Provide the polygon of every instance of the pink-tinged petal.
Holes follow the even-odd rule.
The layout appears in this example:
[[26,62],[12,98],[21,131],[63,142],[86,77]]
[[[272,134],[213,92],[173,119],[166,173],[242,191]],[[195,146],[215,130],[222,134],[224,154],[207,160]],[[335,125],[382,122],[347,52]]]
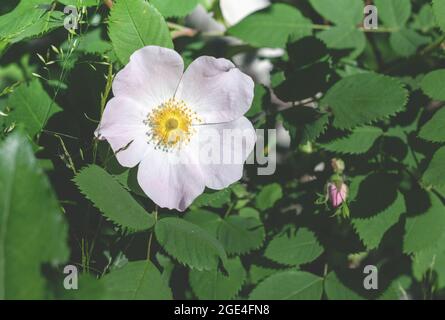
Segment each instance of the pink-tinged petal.
[[148,46],[134,52],[130,57],[130,61],[115,77],[112,88],[114,96],[125,96],[136,100],[145,105],[150,109],[155,108],[165,101],[173,97],[182,76],[184,68],[183,60],[180,55],[173,50],[155,46]]
[[223,16],[225,20],[229,26],[233,25],[239,22],[249,15],[254,12],[262,9],[270,5],[270,0],[220,0],[220,6]]
[[144,156],[147,146],[146,127],[143,122],[147,115],[146,108],[135,101],[125,97],[115,97],[109,101],[105,109],[99,126],[95,133],[96,137],[100,139],[106,139],[115,153],[117,159],[122,166],[129,167],[133,167],[137,165]]
[[254,84],[252,79],[235,67],[233,63],[225,59],[217,59],[213,57],[204,56],[197,59],[189,66],[182,79],[176,94],[176,98],[185,102],[187,106],[195,111],[204,123],[218,123],[231,121],[237,119],[246,113],[250,107],[252,103],[254,92]]
[[212,189],[220,190],[241,179],[243,174],[243,167],[246,160],[253,150],[256,142],[256,133],[250,121],[246,117],[242,117],[234,121],[218,124],[199,126],[198,130],[200,162],[206,186]]
[[335,183],[330,183],[328,184],[329,198],[333,207],[336,208],[342,204],[346,199],[347,197],[348,189],[347,185],[343,183],[339,188]]
[[196,197],[203,193],[205,187],[202,172],[199,164],[196,159],[192,159],[194,156],[192,152],[180,151],[178,155],[175,152],[171,153],[152,149],[139,165],[137,177],[139,184],[143,190],[151,200],[161,207],[183,211],[191,204]]

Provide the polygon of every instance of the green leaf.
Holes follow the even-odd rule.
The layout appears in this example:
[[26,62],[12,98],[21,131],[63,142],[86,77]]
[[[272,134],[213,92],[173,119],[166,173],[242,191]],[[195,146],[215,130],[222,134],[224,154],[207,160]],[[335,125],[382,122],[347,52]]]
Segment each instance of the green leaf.
[[234,298],[241,289],[246,279],[246,272],[239,258],[228,259],[226,266],[228,275],[226,276],[217,270],[207,271],[190,270],[189,279],[191,288],[197,297],[202,300],[226,300]]
[[404,275],[400,275],[390,283],[390,285],[386,289],[378,298],[378,300],[407,300],[411,297],[408,296],[407,292],[411,286],[412,282],[411,277]]
[[281,199],[283,196],[283,194],[281,186],[277,183],[272,183],[274,184],[270,184],[263,187],[257,196],[256,201],[256,207],[260,210],[266,210],[273,207],[277,201]]
[[175,0],[149,0],[159,11],[164,17],[184,17],[194,9],[198,4],[199,0],[181,0],[179,1]]
[[143,0],[119,0],[114,3],[109,20],[109,36],[117,56],[123,64],[127,64],[131,55],[137,50],[149,45],[155,45],[170,48],[174,48],[167,25],[164,19],[158,11],[150,4]]
[[437,22],[437,23],[442,30],[443,31],[445,32],[445,2],[444,2],[441,0],[433,0],[433,4],[432,2],[433,7],[433,11],[435,15]]
[[165,282],[157,268],[149,261],[138,261],[136,262],[130,262],[123,267],[113,271],[106,275],[100,280],[105,290],[104,295],[100,298],[108,300],[168,300],[172,299],[172,295],[171,290]]
[[445,108],[442,107],[440,110],[435,113],[431,120],[430,120],[420,129],[419,137],[426,140],[434,142],[445,142]]
[[228,33],[256,47],[277,47],[284,48],[290,37],[295,40],[311,34],[312,22],[306,18],[294,7],[284,4],[277,3],[272,5],[266,9],[255,13],[249,16],[236,25],[228,29]]
[[32,38],[43,34],[63,25],[64,19],[64,13],[57,11],[50,11],[44,6],[52,2],[47,0],[29,0],[25,1],[20,1],[18,5],[10,12],[4,15],[0,16],[0,39],[6,43],[16,43],[26,39]]
[[370,250],[377,248],[384,234],[396,223],[397,223],[400,217],[406,210],[405,202],[402,194],[398,193],[395,202],[381,212],[367,218],[356,218],[352,219],[352,223],[361,240],[362,240],[367,249]]
[[[102,0],[59,0],[57,1],[65,5],[70,5],[78,7],[87,7],[96,6],[101,4]],[[47,2],[50,0],[46,0]]]
[[153,226],[155,221],[152,215],[147,213],[143,207],[137,203],[135,199],[109,174],[103,169],[96,165],[92,165],[81,170],[74,179],[74,181],[81,191],[104,215],[107,218],[118,225],[133,231],[139,231],[146,230]]
[[349,195],[351,215],[354,218],[369,218],[374,217],[381,213],[393,205],[397,198],[398,194],[397,190],[398,186],[397,176],[393,174],[381,173],[372,173],[365,177],[361,176],[355,177],[351,182]]
[[354,291],[346,286],[340,281],[335,273],[331,271],[326,277],[324,283],[324,288],[327,296],[329,300],[363,300],[364,298]]
[[194,200],[193,205],[199,207],[204,207],[206,206],[214,208],[220,208],[229,203],[231,199],[231,188],[227,188],[222,190],[214,192],[206,192],[202,194]]
[[62,110],[52,99],[51,99],[42,86],[39,80],[35,79],[28,84],[22,84],[11,94],[8,100],[8,105],[12,110],[8,118],[9,123],[14,122],[24,124],[25,128],[30,136],[34,136],[42,130],[46,124],[47,120],[54,114]]
[[317,258],[323,251],[323,249],[319,244],[313,232],[304,228],[300,228],[295,235],[288,236],[284,233],[273,238],[266,249],[264,256],[283,265],[294,265],[296,266],[310,262]]
[[259,220],[260,220],[260,214],[256,209],[248,207],[244,207],[239,210],[239,215],[246,218],[255,218]]
[[253,284],[257,284],[258,283],[269,276],[274,275],[277,271],[277,269],[269,268],[261,266],[256,265],[252,265],[249,271],[249,276],[250,280]]
[[67,244],[68,229],[59,205],[48,180],[39,166],[33,153],[31,145],[22,132],[16,131],[7,138],[0,146],[0,256],[0,299],[46,299],[47,286],[46,281],[42,273],[42,264],[47,263],[61,263],[66,261],[69,256]]
[[[112,46],[109,42],[102,39],[101,32],[102,34],[100,27],[82,35],[78,38],[77,46],[74,51],[76,51],[88,54],[93,54],[102,55],[107,53],[112,50]],[[61,46],[65,50],[69,50],[68,40]]]
[[285,271],[283,272],[279,272],[267,278],[258,285],[252,292],[249,298],[252,300],[320,300],[323,290],[323,279],[310,273],[301,271]]
[[437,288],[444,288],[445,286],[445,232],[434,246],[421,251],[417,252],[413,255],[413,265],[412,263],[413,274],[418,281],[422,281],[427,274],[428,271],[434,271],[437,278]]
[[346,25],[355,26],[362,21],[363,17],[363,9],[364,7],[362,1],[350,0],[338,0],[334,1],[318,0],[310,0],[310,3],[312,6],[320,15],[334,23],[340,25]]
[[435,19],[432,7],[429,3],[425,3],[422,7],[419,12],[415,17],[415,19],[412,25],[414,28],[418,30],[423,32],[427,32],[434,28],[435,26]]
[[414,276],[419,282],[423,280],[428,271],[435,271],[438,278],[438,287],[441,288],[445,286],[445,231],[439,240],[433,246],[423,250],[414,253],[412,260],[412,270]]
[[354,26],[335,26],[327,30],[322,31],[316,36],[325,43],[329,48],[338,49],[354,49],[354,52],[352,53],[352,57],[355,57],[362,53],[366,46],[366,38],[363,32],[358,29]]
[[386,27],[395,28],[400,28],[404,26],[407,22],[411,14],[412,7],[410,0],[375,0],[374,3],[378,8],[379,17],[383,23]]
[[265,232],[264,227],[259,219],[252,217],[247,217],[232,215],[223,219],[218,215],[209,211],[203,210],[194,210],[185,215],[186,220],[195,224],[202,228],[218,239],[220,243],[224,246],[225,250],[228,254],[233,254],[242,255],[261,247],[265,238]]
[[445,101],[445,89],[443,85],[445,81],[445,69],[440,69],[427,74],[421,81],[421,88],[423,92],[433,99]]
[[393,78],[372,73],[367,73],[349,76],[336,83],[326,94],[321,103],[324,106],[329,106],[332,110],[335,116],[334,125],[339,128],[346,129],[390,117],[403,109],[407,101],[408,93],[398,81]]
[[293,142],[297,145],[301,144],[305,144],[309,142],[313,142],[325,132],[329,122],[329,114],[317,112],[314,108],[308,107],[301,107],[297,108],[292,108],[281,113],[284,127],[289,131]]
[[216,238],[222,219],[219,215],[210,211],[202,209],[194,209],[189,212],[185,215],[184,219],[200,227],[208,232]]
[[445,186],[445,147],[441,147],[434,155],[427,169],[424,173],[422,179],[426,183],[438,187]]
[[391,46],[396,53],[403,57],[408,57],[415,54],[420,46],[426,45],[431,41],[429,37],[424,36],[411,29],[403,29],[396,32],[391,33],[390,38],[390,42]]
[[353,130],[351,134],[346,137],[335,140],[326,144],[322,144],[321,147],[326,150],[339,153],[352,154],[360,154],[365,153],[373,146],[375,142],[383,133],[383,132],[380,128],[367,126],[365,127],[360,127]]
[[405,225],[405,233],[403,241],[403,253],[412,253],[424,250],[435,245],[445,232],[445,209],[440,199],[434,193],[429,193],[430,197],[430,206],[425,212],[410,216],[407,217]]
[[242,255],[254,250],[259,249],[263,244],[265,237],[265,232],[264,227],[260,220],[253,218],[248,218],[232,215],[220,221],[221,223],[218,229],[218,240],[222,243],[228,254],[233,254]]
[[326,130],[327,126],[329,122],[329,117],[327,114],[323,114],[317,119],[314,122],[304,125],[302,132],[302,136],[301,143],[305,144],[309,142],[313,142],[321,136]]
[[183,219],[175,218],[164,218],[159,221],[155,227],[156,238],[160,244],[167,252],[181,263],[198,270],[215,270],[219,265],[220,259],[225,266],[227,258],[223,246],[208,232],[196,225]]

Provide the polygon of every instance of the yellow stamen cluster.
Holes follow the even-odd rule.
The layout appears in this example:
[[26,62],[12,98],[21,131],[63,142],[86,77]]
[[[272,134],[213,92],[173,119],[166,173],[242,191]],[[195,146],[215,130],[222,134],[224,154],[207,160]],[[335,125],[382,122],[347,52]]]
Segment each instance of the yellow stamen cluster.
[[185,101],[179,101],[172,98],[162,104],[151,111],[144,122],[150,129],[148,133],[147,133],[151,141],[159,148],[165,151],[169,151],[175,148],[179,148],[190,141],[191,136],[196,132],[191,125],[193,124],[201,122],[196,113],[186,106]]

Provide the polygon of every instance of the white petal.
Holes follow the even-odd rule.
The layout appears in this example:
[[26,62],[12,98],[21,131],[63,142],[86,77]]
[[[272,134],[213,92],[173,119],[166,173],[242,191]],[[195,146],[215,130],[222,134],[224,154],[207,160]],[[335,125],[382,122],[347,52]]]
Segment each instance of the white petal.
[[239,22],[249,15],[254,12],[262,9],[270,5],[270,0],[220,0],[220,7],[224,18],[228,25],[233,25]]
[[137,177],[139,184],[148,197],[161,207],[183,211],[191,204],[196,197],[203,193],[205,187],[200,165],[192,158],[194,154],[186,152],[180,152],[179,156],[159,150],[151,150],[139,165]]
[[271,83],[271,76],[270,74],[273,69],[273,65],[270,60],[264,59],[259,59],[256,54],[239,53],[241,54],[234,55],[232,58],[235,64],[244,72],[249,75],[257,82],[269,87]]
[[220,23],[216,21],[213,17],[213,13],[208,13],[204,7],[200,4],[185,18],[186,25],[197,30],[201,32],[221,32],[225,31],[225,26]]
[[130,56],[130,61],[116,76],[113,83],[113,92],[114,96],[125,96],[133,98],[151,109],[158,106],[165,101],[173,97],[183,73],[184,68],[183,61],[180,55],[173,50],[155,46],[148,46],[138,50]]
[[278,58],[284,55],[285,52],[286,51],[280,48],[262,48],[258,50],[258,55],[259,57],[272,59],[273,58]]
[[133,167],[137,165],[143,157],[147,147],[147,143],[146,128],[143,122],[147,115],[146,108],[138,103],[134,100],[124,97],[115,97],[108,102],[104,111],[101,122],[95,134],[100,139],[106,139],[115,153],[117,159],[122,166],[129,167]]
[[188,68],[183,77],[176,93],[176,98],[180,100],[184,100],[188,107],[196,111],[204,123],[217,123],[231,121],[237,119],[247,112],[253,100],[254,88],[254,84],[252,79],[235,67],[233,63],[226,59],[217,59],[213,57],[203,56],[194,61]]
[[242,178],[244,163],[254,148],[256,140],[256,133],[250,121],[246,117],[242,117],[234,121],[221,124],[198,126],[200,162],[206,186],[210,188],[219,190],[227,187]]

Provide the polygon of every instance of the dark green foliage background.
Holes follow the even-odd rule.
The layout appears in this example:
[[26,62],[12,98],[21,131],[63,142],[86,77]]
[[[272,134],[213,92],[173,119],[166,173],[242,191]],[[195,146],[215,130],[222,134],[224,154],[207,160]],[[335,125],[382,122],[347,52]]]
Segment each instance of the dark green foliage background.
[[[273,1],[272,5],[220,33],[199,32],[184,27],[185,17],[200,2],[215,13],[215,19],[223,21],[218,1],[180,0],[116,0],[111,10],[100,0],[1,0],[0,13],[0,299],[337,299],[445,299],[445,24],[445,3],[441,0],[368,0],[379,8],[379,30],[367,30],[362,27],[364,0]],[[256,83],[254,104],[247,115],[257,128],[274,128],[281,122],[291,135],[291,148],[278,147],[279,163],[275,175],[257,176],[257,166],[247,165],[245,179],[218,193],[207,189],[184,214],[157,208],[141,191],[135,179],[137,169],[120,168],[106,142],[95,141],[93,134],[108,99],[113,76],[128,62],[129,55],[146,44],[175,48],[188,63],[202,55],[230,58],[239,53],[257,54],[259,47],[278,47],[285,50],[284,56],[272,59],[273,67],[271,89]],[[342,158],[346,165],[345,180],[349,187],[349,218],[338,217],[330,204],[318,204],[332,173],[331,158]],[[82,13],[79,28],[70,34],[64,27],[64,5],[76,5]],[[80,270],[79,291],[63,289],[64,266],[75,265]],[[374,264],[379,270],[378,290],[363,289],[363,267]],[[325,164],[324,171],[313,171],[320,162]],[[227,34],[244,42],[227,41]],[[274,95],[289,104],[278,103]]]

